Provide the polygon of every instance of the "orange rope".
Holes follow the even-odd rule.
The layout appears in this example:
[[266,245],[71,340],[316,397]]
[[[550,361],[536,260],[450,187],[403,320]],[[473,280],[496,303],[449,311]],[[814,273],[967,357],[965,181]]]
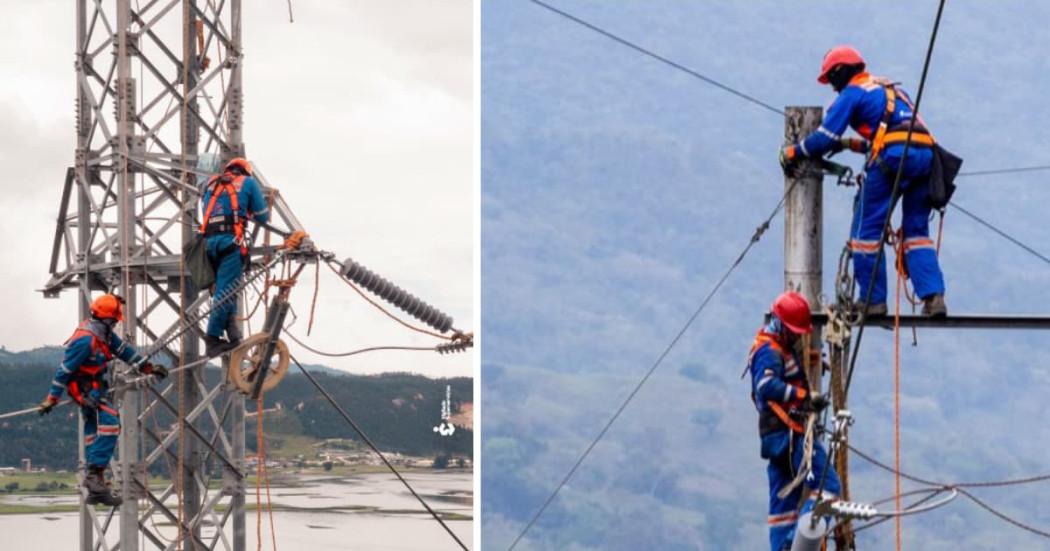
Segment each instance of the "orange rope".
[[264,443],[262,418],[263,398],[261,392],[256,405],[257,442],[256,455],[256,481],[257,543],[257,551],[261,551],[262,543],[262,519],[261,486],[263,463],[263,451]]
[[[901,450],[900,433],[901,409],[900,390],[901,386],[900,329],[901,303],[902,287],[906,288],[904,284],[905,273],[903,265],[903,254],[898,253],[896,261],[898,273],[896,291],[894,326],[894,437],[895,459],[895,496],[896,510],[902,511],[901,478]],[[898,515],[895,519],[896,545],[897,551],[902,551],[902,517]],[[903,239],[900,239],[901,243],[901,252],[903,252]]]
[[257,446],[256,486],[257,510],[257,551],[261,551],[262,545],[262,513],[261,490],[262,484],[265,483],[266,493],[266,507],[269,518],[273,551],[276,551],[276,536],[268,472],[266,465],[265,442],[263,425],[264,407],[264,398],[262,392],[256,402]]

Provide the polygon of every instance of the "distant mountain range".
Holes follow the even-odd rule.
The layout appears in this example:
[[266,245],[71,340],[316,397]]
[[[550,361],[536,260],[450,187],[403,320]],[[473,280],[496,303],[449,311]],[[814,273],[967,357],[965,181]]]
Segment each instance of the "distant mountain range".
[[[410,373],[392,373],[365,376],[348,374],[320,365],[306,366],[381,449],[420,456],[448,453],[472,457],[473,434],[469,424],[464,423],[449,437],[438,436],[433,430],[440,420],[447,385],[451,385],[452,413],[461,415],[472,410],[473,388],[472,378],[433,379]],[[33,414],[0,421],[0,466],[17,466],[22,458],[31,458],[34,465],[69,469],[77,466],[75,409],[67,406],[44,418]],[[297,435],[316,439],[339,438],[361,440],[327,402],[300,373],[289,373],[279,386],[265,396],[267,410],[282,405],[280,416],[268,413],[267,429],[270,436]],[[31,407],[43,398],[63,352],[61,347],[44,347],[15,353],[0,346],[0,378],[6,383],[0,387],[0,413]],[[222,374],[218,368],[209,366],[204,375],[213,384]],[[165,427],[174,420],[159,414],[153,422]],[[254,447],[254,439],[249,437],[248,448]]]

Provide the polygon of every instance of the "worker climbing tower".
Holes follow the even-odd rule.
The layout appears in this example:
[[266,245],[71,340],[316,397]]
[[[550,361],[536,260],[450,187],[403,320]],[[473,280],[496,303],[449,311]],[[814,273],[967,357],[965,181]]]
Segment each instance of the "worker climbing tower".
[[[171,365],[193,364],[199,357],[200,329],[194,318],[204,310],[210,296],[197,290],[183,268],[182,246],[193,234],[199,184],[224,160],[245,154],[242,130],[242,0],[76,1],[75,73],[76,79],[76,151],[63,186],[45,296],[51,298],[68,289],[78,293],[79,319],[86,318],[91,292],[114,291],[127,298],[126,318],[119,330],[123,336]],[[180,548],[245,549],[244,396],[204,373],[203,365],[177,372],[164,386],[117,385],[122,431],[112,473],[125,503],[117,510],[80,505],[80,550],[172,549],[172,532],[162,533],[156,524],[179,527]],[[289,230],[301,229],[280,196],[257,174],[273,206],[274,222]],[[150,473],[169,481],[161,490],[149,485]],[[114,365],[117,378],[132,373],[130,365]]]

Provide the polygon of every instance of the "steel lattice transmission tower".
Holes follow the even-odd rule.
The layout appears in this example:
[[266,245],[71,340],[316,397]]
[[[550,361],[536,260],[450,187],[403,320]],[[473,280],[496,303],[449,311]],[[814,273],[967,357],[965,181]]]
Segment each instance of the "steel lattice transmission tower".
[[[184,277],[180,255],[183,242],[192,235],[200,184],[222,161],[245,153],[242,132],[242,0],[76,0],[76,147],[74,165],[66,172],[45,296],[56,296],[64,289],[77,289],[80,319],[86,317],[92,292],[115,290],[129,301],[121,334],[143,350],[175,333],[182,315],[197,313],[209,298]],[[112,467],[125,503],[116,511],[81,505],[80,546],[81,551],[159,549],[245,549],[244,397],[226,387],[223,377],[206,377],[203,367],[179,372],[155,391],[131,389],[117,395],[123,431]],[[200,328],[195,328],[156,353],[178,363],[198,359]],[[258,175],[277,215],[273,221],[289,229],[302,228],[278,194]],[[174,528],[161,533],[153,519],[178,527],[181,493],[182,543],[177,543]],[[172,482],[149,486],[150,470]],[[126,372],[131,368],[115,363],[111,371]],[[179,411],[185,428],[178,431]],[[221,479],[219,490],[211,483]]]

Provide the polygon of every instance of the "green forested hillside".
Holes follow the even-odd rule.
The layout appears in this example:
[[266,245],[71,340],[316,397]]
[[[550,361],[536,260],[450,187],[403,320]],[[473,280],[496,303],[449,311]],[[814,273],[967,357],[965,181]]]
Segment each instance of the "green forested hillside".
[[[473,437],[470,430],[459,428],[452,437],[441,438],[431,428],[440,422],[441,403],[444,398],[446,385],[450,385],[454,412],[462,403],[473,402],[472,380],[468,378],[434,379],[412,374],[400,373],[366,376],[351,375],[315,366],[310,370],[381,449],[413,455],[427,456],[448,453],[471,456]],[[16,466],[23,457],[31,458],[34,464],[56,469],[76,467],[76,411],[67,406],[46,417],[31,415],[0,421],[0,466]],[[359,439],[300,373],[290,373],[278,387],[266,395],[266,409],[274,408],[278,403],[283,407],[280,413],[266,413],[264,425],[270,438],[279,442],[284,436],[297,435],[315,439],[334,438]],[[32,406],[45,396],[54,370],[61,358],[61,348],[49,347],[15,354],[0,348],[0,375],[5,383],[0,388],[0,413]],[[166,428],[172,421],[170,416],[158,415],[148,421],[152,425]],[[206,377],[214,382],[221,374],[217,368],[209,368]],[[254,437],[248,437],[248,449],[254,448]],[[254,424],[250,423],[249,433],[254,435]]]

